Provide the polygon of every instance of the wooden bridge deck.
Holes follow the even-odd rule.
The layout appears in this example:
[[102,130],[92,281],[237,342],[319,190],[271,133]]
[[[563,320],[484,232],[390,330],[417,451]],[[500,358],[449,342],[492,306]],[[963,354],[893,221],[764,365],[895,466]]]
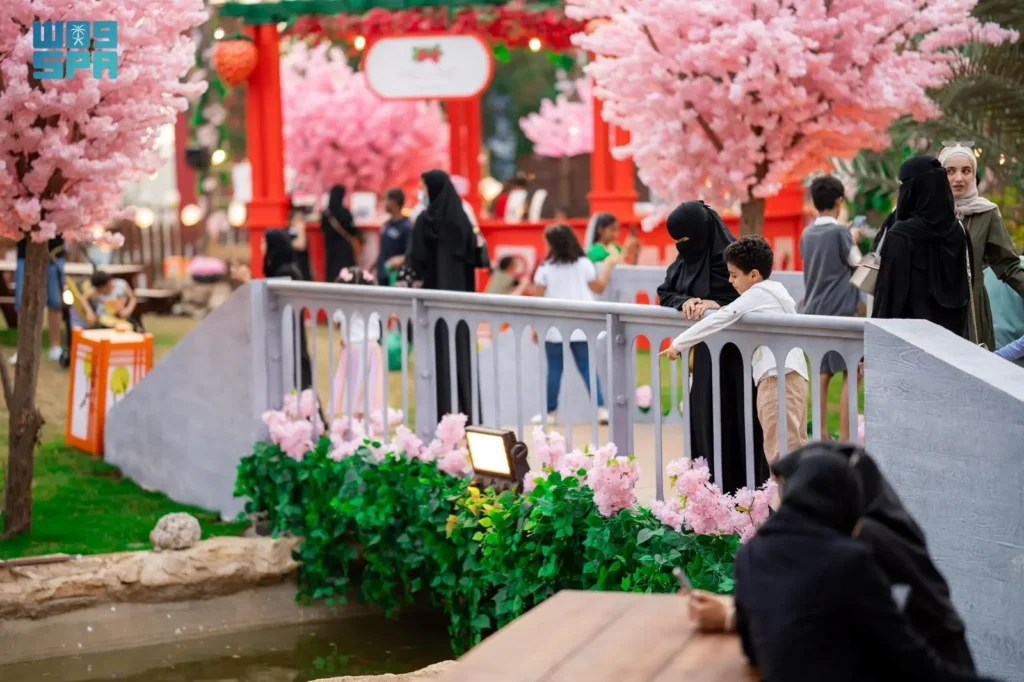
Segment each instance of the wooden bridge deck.
[[759,679],[742,654],[738,638],[732,635],[697,633],[688,618],[685,599],[676,595],[656,595],[563,591],[487,639],[465,655],[451,671],[440,678],[440,682],[727,682],[755,682]]

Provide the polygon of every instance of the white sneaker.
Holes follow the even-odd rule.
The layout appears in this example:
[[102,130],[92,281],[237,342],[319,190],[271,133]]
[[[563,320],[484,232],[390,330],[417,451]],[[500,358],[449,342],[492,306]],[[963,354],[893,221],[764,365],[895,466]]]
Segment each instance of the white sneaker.
[[[547,424],[552,424],[557,423],[557,412],[550,412],[547,416]],[[531,423],[539,425],[543,423],[543,418],[542,414],[537,414],[531,419]]]
[[17,362],[17,352],[15,352],[9,359],[8,361],[10,365],[15,365]]
[[608,409],[600,406],[597,410],[598,421],[600,425],[607,425],[609,422],[609,413]]
[[50,347],[48,354],[48,359],[52,361],[58,361],[63,356],[63,350],[60,346]]

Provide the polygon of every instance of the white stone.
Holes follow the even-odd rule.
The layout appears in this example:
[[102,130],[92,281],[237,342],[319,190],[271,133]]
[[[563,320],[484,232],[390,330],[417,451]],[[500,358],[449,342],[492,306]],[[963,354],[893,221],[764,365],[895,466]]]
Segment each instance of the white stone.
[[199,522],[193,515],[183,512],[168,514],[162,517],[151,532],[149,538],[155,549],[160,550],[166,549],[175,550],[187,549],[195,545],[201,538],[201,527]]

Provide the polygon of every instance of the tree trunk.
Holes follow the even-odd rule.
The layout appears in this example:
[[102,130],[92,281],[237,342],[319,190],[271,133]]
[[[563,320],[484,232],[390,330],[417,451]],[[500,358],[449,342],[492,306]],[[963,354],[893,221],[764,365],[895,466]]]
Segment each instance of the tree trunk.
[[741,207],[740,228],[740,236],[756,235],[760,235],[762,231],[765,214],[765,199],[761,198],[751,198],[744,202]]
[[[10,387],[5,380],[4,393],[9,413],[9,452],[4,494],[4,537],[30,532],[31,527],[32,487],[35,448],[38,443],[43,419],[35,403],[42,338],[42,327],[46,296],[46,278],[49,255],[47,242],[28,242],[18,323],[18,342],[14,386]],[[4,379],[8,378],[4,367]]]
[[571,168],[570,157],[562,157],[560,160],[560,189],[559,206],[555,207],[567,212],[565,213],[570,216],[571,192],[570,184],[571,180]]

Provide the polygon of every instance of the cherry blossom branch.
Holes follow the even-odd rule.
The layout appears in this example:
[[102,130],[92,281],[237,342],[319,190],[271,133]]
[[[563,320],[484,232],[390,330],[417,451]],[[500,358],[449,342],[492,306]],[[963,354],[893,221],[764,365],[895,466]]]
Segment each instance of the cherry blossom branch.
[[[701,113],[696,108],[692,102],[686,100],[683,105],[692,111],[696,114],[696,120],[715,149],[721,153],[724,149],[724,145],[721,139],[715,132]],[[647,25],[643,25],[642,30],[646,37],[652,49],[660,55],[662,54],[656,43],[650,30]],[[681,80],[688,80],[684,74],[676,73],[675,76]]]

